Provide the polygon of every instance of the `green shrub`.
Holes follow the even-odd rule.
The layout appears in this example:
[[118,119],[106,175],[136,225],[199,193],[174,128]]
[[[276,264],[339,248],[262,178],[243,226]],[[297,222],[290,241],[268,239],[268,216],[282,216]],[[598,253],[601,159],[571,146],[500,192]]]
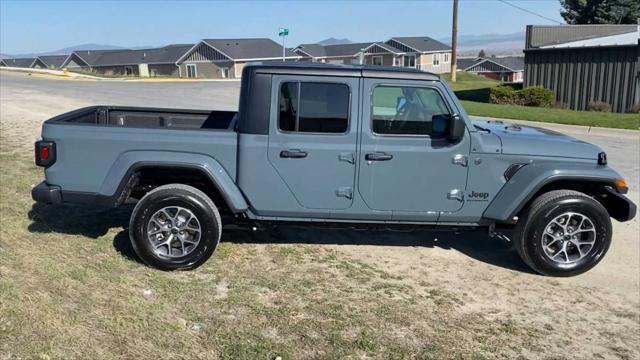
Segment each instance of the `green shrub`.
[[588,110],[592,111],[601,112],[610,112],[611,108],[609,104],[605,102],[601,101],[590,101],[588,105]]
[[512,88],[513,87],[501,85],[491,88],[490,93],[490,102],[496,104],[500,104],[517,105],[517,91]]
[[509,85],[501,85],[491,89],[490,98],[491,103],[497,104],[518,105],[541,107],[550,107],[554,106],[555,96],[552,90],[540,87],[530,87],[519,90],[514,89],[514,87]]
[[518,97],[521,105],[527,106],[542,107],[549,107],[553,106],[555,99],[555,95],[553,91],[542,87],[528,87],[518,91]]

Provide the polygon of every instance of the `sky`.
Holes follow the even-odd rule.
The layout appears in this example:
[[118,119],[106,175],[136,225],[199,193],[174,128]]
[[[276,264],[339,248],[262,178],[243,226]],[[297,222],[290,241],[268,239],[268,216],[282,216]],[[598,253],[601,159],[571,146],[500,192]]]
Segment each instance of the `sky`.
[[[90,43],[128,47],[147,46],[160,46],[175,43],[193,43],[204,38],[223,38],[268,37],[278,41],[278,27],[288,27],[291,33],[286,39],[287,46],[320,41],[329,37],[347,38],[355,42],[383,40],[393,36],[429,36],[435,38],[447,38],[451,34],[452,0],[416,1],[202,1],[26,1],[0,0],[0,54],[18,54],[48,52],[71,46]],[[553,24],[553,22],[512,7],[499,0],[459,0],[459,35],[506,34],[524,31],[527,24]],[[559,1],[555,0],[505,0],[512,4],[561,22]]]

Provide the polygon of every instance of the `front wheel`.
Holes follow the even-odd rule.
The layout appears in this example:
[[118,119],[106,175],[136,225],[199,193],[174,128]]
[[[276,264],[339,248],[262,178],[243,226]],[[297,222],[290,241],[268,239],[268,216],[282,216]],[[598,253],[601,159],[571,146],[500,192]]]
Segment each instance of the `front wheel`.
[[180,184],[170,184],[156,188],[145,195],[136,205],[131,216],[129,228],[130,237],[133,248],[142,261],[148,265],[163,270],[186,270],[196,268],[207,260],[217,247],[221,234],[222,225],[220,216],[216,207],[209,197],[201,191],[193,187]]
[[583,193],[570,190],[556,190],[543,194],[533,201],[524,211],[516,226],[514,233],[514,245],[518,253],[525,263],[539,273],[550,276],[574,276],[585,272],[592,268],[601,261],[610,246],[612,233],[611,221],[608,212],[600,203]]

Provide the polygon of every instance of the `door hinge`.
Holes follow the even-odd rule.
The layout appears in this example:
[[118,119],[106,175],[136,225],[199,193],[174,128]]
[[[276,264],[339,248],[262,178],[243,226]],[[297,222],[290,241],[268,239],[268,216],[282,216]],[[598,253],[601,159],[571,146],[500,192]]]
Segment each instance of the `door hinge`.
[[351,200],[353,196],[352,188],[350,187],[339,187],[335,192],[337,197],[343,197],[348,199]]
[[466,155],[461,154],[457,154],[453,156],[452,161],[453,164],[457,164],[463,166],[463,167],[467,167],[468,165],[468,159]]
[[348,163],[351,164],[355,164],[355,157],[353,153],[351,152],[344,152],[339,154],[339,161],[343,161]]
[[458,189],[452,189],[454,190],[450,190],[447,195],[447,199],[452,200],[456,200],[462,202],[464,201],[464,192]]

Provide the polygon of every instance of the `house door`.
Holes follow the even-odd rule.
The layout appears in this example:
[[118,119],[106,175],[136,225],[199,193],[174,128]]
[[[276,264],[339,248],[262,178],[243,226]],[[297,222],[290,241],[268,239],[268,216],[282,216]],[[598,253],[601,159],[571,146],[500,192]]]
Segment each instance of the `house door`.
[[186,66],[186,70],[187,74],[186,74],[188,78],[195,78],[197,77],[197,73],[196,64],[187,64]]
[[272,106],[278,111],[273,111],[269,133],[268,160],[301,206],[308,209],[345,209],[351,206],[354,188],[358,114],[358,78],[325,77],[290,77],[283,75],[273,77],[272,94]]
[[442,132],[434,124],[434,120],[445,118],[452,113],[452,109],[448,106],[442,89],[430,83],[416,81],[415,85],[409,85],[404,81],[365,79],[362,93],[363,103],[359,160],[358,190],[368,207],[374,210],[393,211],[393,220],[419,219],[423,221],[436,221],[440,212],[451,212],[459,210],[463,203],[462,195],[466,187],[467,164],[457,160],[466,159],[470,151],[470,139],[467,133],[458,143],[451,143],[441,136]]

